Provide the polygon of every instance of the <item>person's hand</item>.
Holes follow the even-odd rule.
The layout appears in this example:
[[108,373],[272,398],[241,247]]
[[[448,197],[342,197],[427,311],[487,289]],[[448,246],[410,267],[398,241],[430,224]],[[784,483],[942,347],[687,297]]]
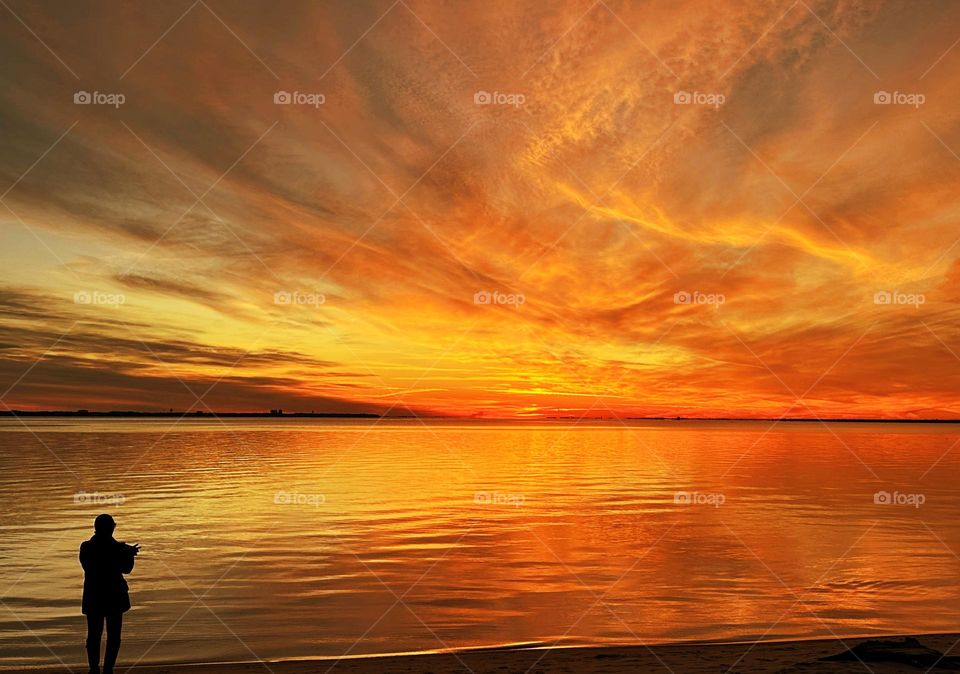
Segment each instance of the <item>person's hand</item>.
[[132,552],[133,556],[137,556],[139,553],[141,549],[141,545],[139,543],[128,546]]

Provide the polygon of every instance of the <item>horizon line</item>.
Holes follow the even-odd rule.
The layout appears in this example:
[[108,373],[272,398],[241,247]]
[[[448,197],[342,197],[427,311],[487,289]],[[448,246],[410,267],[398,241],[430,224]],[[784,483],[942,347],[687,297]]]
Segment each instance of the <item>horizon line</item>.
[[814,417],[730,417],[664,416],[563,416],[551,415],[539,417],[503,417],[465,416],[434,414],[385,415],[371,412],[285,412],[281,409],[257,412],[247,411],[225,411],[219,412],[198,410],[184,411],[90,410],[85,409],[69,410],[21,410],[9,409],[0,411],[0,418],[38,417],[161,418],[209,417],[214,418],[336,418],[373,419],[422,419],[460,421],[504,422],[573,421],[578,423],[584,421],[711,421],[832,423],[960,423],[960,418],[903,418],[841,417],[822,418]]

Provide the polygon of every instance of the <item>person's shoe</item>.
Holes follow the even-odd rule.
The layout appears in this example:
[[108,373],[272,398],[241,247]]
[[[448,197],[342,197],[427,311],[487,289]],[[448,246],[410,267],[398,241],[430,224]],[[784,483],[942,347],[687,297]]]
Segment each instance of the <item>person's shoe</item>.
[[93,667],[89,669],[89,673],[87,674],[101,674],[101,670],[98,666],[97,667]]

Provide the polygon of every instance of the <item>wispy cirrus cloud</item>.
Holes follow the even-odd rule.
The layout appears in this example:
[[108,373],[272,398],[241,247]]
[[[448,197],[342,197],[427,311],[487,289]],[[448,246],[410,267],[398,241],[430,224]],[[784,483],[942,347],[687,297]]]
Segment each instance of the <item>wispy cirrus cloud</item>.
[[[960,166],[960,121],[951,103],[960,71],[953,44],[960,11],[931,2],[802,2],[493,4],[468,8],[429,3],[287,4],[280,14],[265,4],[197,6],[179,20],[190,3],[111,11],[92,5],[78,11],[11,2],[11,6],[79,79],[18,23],[3,24],[0,122],[11,131],[0,141],[3,238],[4,330],[6,381],[78,320],[81,328],[16,387],[9,400],[27,406],[79,406],[85,399],[153,405],[149,391],[176,390],[180,374],[201,386],[229,370],[213,390],[223,407],[316,407],[384,410],[391,404],[452,414],[537,415],[611,410],[620,415],[955,416],[954,342],[957,210],[952,194]],[[77,90],[123,93],[120,107],[72,104]],[[123,306],[73,303],[77,291],[122,294]],[[922,105],[876,102],[882,92],[924,96]],[[483,292],[524,297],[523,304],[475,301]],[[277,105],[278,90],[315,96]],[[156,353],[134,355],[137,339]],[[896,299],[922,295],[922,305]]]

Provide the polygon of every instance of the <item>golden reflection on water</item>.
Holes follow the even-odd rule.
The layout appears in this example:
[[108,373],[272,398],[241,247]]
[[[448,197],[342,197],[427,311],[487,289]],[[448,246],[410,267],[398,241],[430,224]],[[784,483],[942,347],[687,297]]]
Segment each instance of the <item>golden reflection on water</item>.
[[[771,639],[956,630],[960,542],[954,426],[842,424],[684,423],[496,426],[487,424],[255,421],[125,422],[31,421],[32,435],[16,422],[0,424],[0,479],[4,519],[2,584],[8,611],[0,620],[0,663],[56,663],[50,652],[16,620],[19,616],[62,660],[80,662],[79,570],[75,551],[99,511],[115,513],[119,537],[143,543],[144,552],[130,581],[135,609],[126,624],[124,656],[145,661],[222,660],[410,651],[514,643],[585,643]],[[922,505],[874,503],[877,491],[924,496]]]

